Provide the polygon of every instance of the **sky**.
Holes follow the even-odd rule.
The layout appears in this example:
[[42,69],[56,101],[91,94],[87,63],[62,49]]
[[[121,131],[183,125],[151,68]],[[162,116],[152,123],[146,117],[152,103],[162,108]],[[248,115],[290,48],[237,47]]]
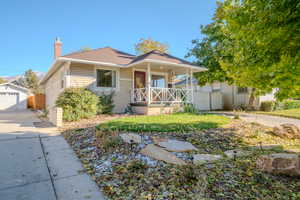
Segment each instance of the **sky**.
[[205,25],[211,22],[216,5],[216,0],[112,0],[23,0],[2,0],[0,7],[0,56],[1,60],[0,67],[0,76],[10,76],[22,74],[28,69],[33,69],[34,71],[47,72],[53,61],[53,46],[55,38],[59,37],[63,43],[62,50],[64,54],[79,50],[84,47],[97,48],[110,46],[119,50],[134,54],[134,45],[138,42],[140,38],[150,38],[168,44],[172,55],[182,58],[187,54],[188,50],[192,47],[191,40],[196,39],[201,39],[200,29],[200,25]]

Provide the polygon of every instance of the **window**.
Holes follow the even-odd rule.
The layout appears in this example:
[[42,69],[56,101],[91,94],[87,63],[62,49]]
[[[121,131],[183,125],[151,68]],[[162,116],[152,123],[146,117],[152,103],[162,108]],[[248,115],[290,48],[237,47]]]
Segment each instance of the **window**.
[[65,86],[65,76],[64,72],[61,72],[61,79],[60,84],[62,90]]
[[97,69],[97,87],[106,87],[115,88],[116,86],[116,71],[111,70]]
[[248,88],[246,87],[238,87],[238,93],[248,93]]
[[64,80],[62,78],[61,83],[61,87],[63,90],[64,86]]
[[166,84],[165,86],[165,76],[159,75],[153,75],[151,76],[151,80],[152,84],[151,82],[151,87],[154,87],[165,88]]

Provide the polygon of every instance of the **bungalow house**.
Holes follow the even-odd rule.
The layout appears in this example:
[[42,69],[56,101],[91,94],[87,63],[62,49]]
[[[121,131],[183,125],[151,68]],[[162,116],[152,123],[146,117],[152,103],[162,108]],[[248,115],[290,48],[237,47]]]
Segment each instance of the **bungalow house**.
[[108,47],[72,53],[62,56],[61,53],[62,42],[57,38],[54,45],[54,51],[55,59],[49,70],[40,82],[45,91],[46,101],[46,108],[50,110],[55,107],[55,102],[60,93],[66,88],[73,87],[85,87],[99,95],[105,93],[114,92],[115,113],[122,113],[130,105],[137,114],[154,114],[171,112],[184,102],[192,102],[193,98],[192,81],[183,88],[176,88],[174,82],[177,75],[184,75],[192,78],[194,72],[200,72],[206,70],[206,68],[198,66],[179,58],[158,51],[154,51],[138,56],[133,55]]

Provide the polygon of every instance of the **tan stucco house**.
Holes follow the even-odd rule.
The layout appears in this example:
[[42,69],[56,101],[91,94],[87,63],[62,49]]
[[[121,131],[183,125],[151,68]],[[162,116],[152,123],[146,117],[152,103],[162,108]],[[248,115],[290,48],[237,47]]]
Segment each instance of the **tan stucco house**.
[[132,106],[133,110],[140,114],[154,114],[172,111],[173,107],[180,105],[184,102],[193,102],[193,96],[192,83],[186,84],[185,88],[176,88],[174,82],[176,76],[183,74],[192,78],[194,72],[198,72],[206,70],[206,68],[198,66],[184,60],[165,53],[154,51],[138,56],[129,54],[109,47],[101,48],[93,50],[81,51],[61,56],[61,49],[62,43],[57,38],[54,45],[55,60],[47,73],[39,83],[44,87],[46,99],[46,107],[49,110],[55,107],[55,102],[60,93],[66,88],[73,87],[85,87],[99,95],[114,91],[114,102],[115,106],[114,113],[122,113],[127,106]]

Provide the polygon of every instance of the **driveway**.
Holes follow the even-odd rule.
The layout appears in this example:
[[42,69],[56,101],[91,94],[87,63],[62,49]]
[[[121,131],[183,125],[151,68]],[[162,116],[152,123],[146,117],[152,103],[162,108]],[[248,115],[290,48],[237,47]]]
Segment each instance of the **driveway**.
[[0,112],[0,200],[77,200],[92,199],[102,200],[104,198],[98,187],[84,171],[79,161],[70,147],[64,139],[54,127],[36,128],[36,126],[40,126],[41,122],[32,111]]
[[[249,122],[253,122],[261,124],[267,126],[271,127],[278,126],[282,124],[288,123],[293,124],[300,127],[300,120],[296,119],[283,117],[277,116],[266,115],[262,114],[248,113],[240,112],[239,115],[242,120]],[[232,112],[223,112],[219,111],[221,112],[209,112],[212,113],[221,115],[225,115],[230,117],[234,117],[234,113]]]

